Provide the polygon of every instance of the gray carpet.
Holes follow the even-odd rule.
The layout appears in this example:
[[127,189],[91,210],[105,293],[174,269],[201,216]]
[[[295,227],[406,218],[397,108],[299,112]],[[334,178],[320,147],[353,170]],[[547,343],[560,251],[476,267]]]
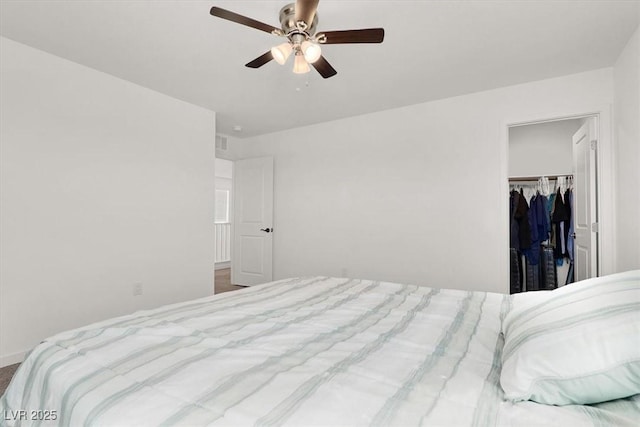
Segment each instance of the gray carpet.
[[0,396],[3,395],[11,380],[15,372],[20,364],[11,365],[1,368],[0,369]]

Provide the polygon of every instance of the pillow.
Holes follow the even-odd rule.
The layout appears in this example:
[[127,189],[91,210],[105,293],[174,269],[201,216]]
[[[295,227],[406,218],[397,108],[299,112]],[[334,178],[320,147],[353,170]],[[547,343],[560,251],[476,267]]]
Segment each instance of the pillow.
[[504,343],[500,381],[507,399],[514,401],[530,400],[550,405],[591,404],[626,397],[640,393],[640,270],[581,281],[546,293],[534,293],[529,299],[522,295],[503,320]]

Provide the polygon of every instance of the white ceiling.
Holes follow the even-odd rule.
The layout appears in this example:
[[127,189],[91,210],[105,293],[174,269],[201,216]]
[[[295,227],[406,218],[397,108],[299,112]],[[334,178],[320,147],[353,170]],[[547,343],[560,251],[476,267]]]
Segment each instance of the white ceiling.
[[[282,40],[272,35],[211,16],[208,9],[215,5],[278,27],[278,12],[288,1],[180,1],[158,0],[47,1],[1,0],[0,31],[3,36],[217,112],[219,133],[245,137],[504,86],[611,66],[639,23],[640,0],[613,1],[580,0],[566,1],[352,1],[320,0],[318,30],[331,30],[385,27],[385,43],[369,45],[328,45],[323,47],[323,54],[339,73],[334,77],[324,80],[314,71],[302,76],[291,73],[291,59],[284,67],[271,62],[256,71],[243,66]],[[242,126],[242,133],[233,132],[234,125]]]

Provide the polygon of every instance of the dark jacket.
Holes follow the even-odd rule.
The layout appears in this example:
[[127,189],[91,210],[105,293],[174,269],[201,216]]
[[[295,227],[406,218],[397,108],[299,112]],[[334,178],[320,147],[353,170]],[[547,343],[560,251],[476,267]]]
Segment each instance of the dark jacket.
[[522,192],[519,193],[515,190],[511,192],[510,200],[511,210],[511,231],[510,235],[511,247],[520,250],[526,250],[530,248],[531,244],[531,235],[530,226],[528,218],[528,212],[529,208]]

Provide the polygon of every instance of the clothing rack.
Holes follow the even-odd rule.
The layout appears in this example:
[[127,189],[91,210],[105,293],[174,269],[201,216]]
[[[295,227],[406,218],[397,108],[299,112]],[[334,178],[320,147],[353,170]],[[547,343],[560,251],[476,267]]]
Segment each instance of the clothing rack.
[[532,181],[536,181],[541,178],[547,178],[550,180],[556,180],[560,177],[568,177],[573,178],[573,174],[564,174],[560,175],[552,175],[530,176],[509,177],[509,182],[517,182]]
[[568,188],[573,188],[573,175],[569,174],[570,175],[552,175],[528,176],[510,177],[509,180],[510,191],[512,191],[519,187],[520,189],[525,188],[531,189],[535,188],[538,192],[548,196],[555,189],[561,188],[563,192]]

